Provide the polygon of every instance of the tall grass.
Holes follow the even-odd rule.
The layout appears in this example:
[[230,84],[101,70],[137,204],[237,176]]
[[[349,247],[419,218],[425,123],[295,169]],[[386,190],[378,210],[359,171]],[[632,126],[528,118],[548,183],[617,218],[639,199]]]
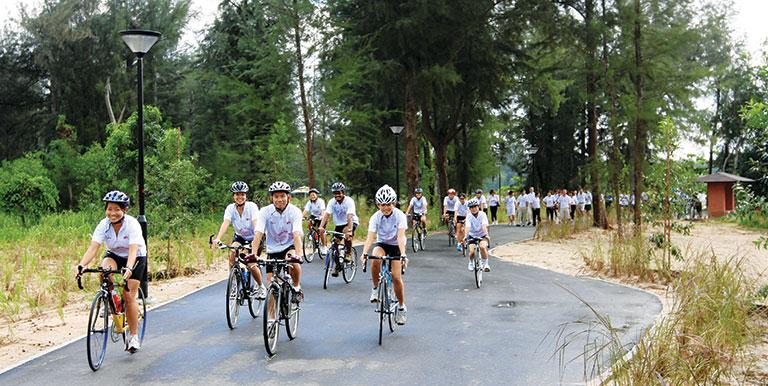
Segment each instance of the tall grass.
[[[743,273],[741,259],[731,258],[722,262],[710,252],[696,252],[686,251],[684,259],[688,262],[678,277],[672,280],[673,303],[669,313],[647,332],[636,345],[621,341],[616,327],[612,326],[608,317],[587,304],[596,317],[586,330],[576,334],[560,335],[559,349],[577,336],[587,336],[596,337],[587,345],[582,357],[591,362],[584,368],[600,369],[609,368],[611,373],[610,380],[616,385],[704,385],[721,384],[733,381],[737,377],[741,364],[748,363],[747,346],[756,339],[758,330],[750,314],[750,309],[755,287]],[[627,350],[634,345],[631,359],[626,359]],[[598,363],[600,358],[610,358],[608,363]]]
[[534,236],[534,239],[541,241],[558,241],[566,239],[575,234],[590,229],[592,226],[592,217],[588,214],[577,214],[573,221],[569,219],[558,223],[550,221],[543,221],[538,223],[536,229]]

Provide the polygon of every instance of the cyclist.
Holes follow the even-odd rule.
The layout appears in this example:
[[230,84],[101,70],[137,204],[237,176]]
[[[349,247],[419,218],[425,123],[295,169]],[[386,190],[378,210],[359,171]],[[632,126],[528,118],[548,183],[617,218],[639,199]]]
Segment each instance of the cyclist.
[[480,207],[480,210],[486,213],[486,217],[487,215],[487,201],[482,189],[477,189],[475,193],[475,199],[477,199]]
[[123,298],[127,320],[131,333],[126,350],[133,354],[140,349],[140,342],[138,336],[138,307],[136,296],[141,281],[145,280],[145,268],[147,261],[147,249],[140,225],[137,219],[127,214],[130,202],[129,198],[125,193],[118,191],[110,191],[101,199],[105,204],[105,218],[101,220],[94,230],[90,244],[76,268],[78,277],[96,255],[102,244],[106,244],[106,252],[101,263],[101,268],[113,270],[121,270],[122,276],[127,283],[129,292],[123,291]]
[[[384,256],[400,256],[405,259],[407,219],[406,215],[400,210],[394,207],[397,197],[395,191],[387,185],[383,185],[376,193],[375,200],[379,210],[370,218],[367,238],[363,247],[361,261],[365,261],[368,256],[368,250],[373,246],[372,254],[379,257]],[[398,302],[399,309],[395,320],[397,324],[402,325],[407,321],[407,309],[404,296],[404,286],[401,273],[401,261],[395,260],[390,262],[393,285]],[[373,260],[371,267],[371,275],[373,286],[370,299],[372,303],[378,302],[378,278],[381,268],[381,260]]]
[[[233,245],[242,245],[253,241],[259,210],[258,206],[253,202],[247,200],[248,185],[242,181],[236,181],[231,185],[230,190],[234,202],[226,207],[223,220],[218,233],[213,241],[212,248],[219,244],[221,238],[231,224],[234,229]],[[250,263],[246,265],[258,285],[254,290],[253,296],[259,299],[264,299],[266,295],[266,288],[264,287],[260,268],[256,263]],[[228,259],[230,268],[235,264],[236,253],[233,249]]]
[[428,204],[426,199],[423,195],[423,190],[420,188],[416,188],[414,191],[414,197],[411,198],[409,205],[405,212],[406,214],[411,213],[413,226],[415,226],[416,220],[419,220],[421,223],[424,231],[424,235],[426,236],[427,224],[427,216],[426,218],[427,208]]
[[456,192],[453,188],[449,188],[447,194],[444,198],[443,203],[443,218],[446,223],[449,218],[454,220],[456,206],[459,201],[456,196]]
[[[321,198],[319,198],[319,190],[315,188],[309,189],[309,200],[305,205],[303,215],[306,219],[309,214],[309,221],[313,227],[319,227],[323,212],[326,208],[325,201]],[[320,253],[324,256],[327,252],[326,247],[322,244],[320,247]]]
[[468,204],[471,215],[467,216],[468,229],[467,233],[468,237],[469,257],[468,270],[473,271],[475,267],[473,258],[476,250],[475,243],[479,247],[484,271],[489,272],[490,270],[488,259],[488,242],[489,244],[488,229],[489,223],[486,214],[479,210],[480,203],[475,199],[471,199]]
[[[301,210],[291,203],[290,185],[281,181],[276,181],[267,188],[273,203],[260,210],[255,230],[253,245],[254,251],[258,251],[266,232],[265,242],[268,259],[283,259],[290,262],[292,268],[289,272],[292,280],[293,302],[298,304],[305,298],[300,284],[301,276],[300,259],[296,253],[302,250],[301,240],[303,235]],[[267,264],[267,281],[271,281],[272,267]]]
[[[335,232],[344,233],[345,251],[351,251],[352,247],[352,239],[359,224],[359,220],[356,214],[356,206],[353,198],[345,196],[345,186],[342,182],[337,182],[332,185],[332,190],[334,198],[326,207],[319,229],[322,244],[325,244],[325,227],[331,214],[333,215],[333,220],[335,227]],[[341,265],[337,264],[331,276],[337,277]],[[343,258],[348,262],[352,253],[347,252]]]
[[455,214],[454,221],[456,225],[456,230],[457,244],[456,249],[460,252],[462,247],[461,245],[464,240],[464,235],[465,221],[466,217],[469,213],[469,209],[467,205],[466,195],[462,192],[459,196],[459,201],[456,205],[456,209]]

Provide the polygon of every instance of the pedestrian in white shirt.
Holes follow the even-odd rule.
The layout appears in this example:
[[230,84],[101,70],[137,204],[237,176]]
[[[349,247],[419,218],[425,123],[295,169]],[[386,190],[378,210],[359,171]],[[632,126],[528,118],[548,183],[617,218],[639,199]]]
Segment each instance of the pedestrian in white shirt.
[[518,208],[518,221],[520,226],[525,226],[530,219],[527,215],[528,213],[527,207],[528,207],[527,195],[525,189],[522,189],[519,196],[517,200]]
[[535,194],[534,198],[531,202],[532,214],[533,225],[535,228],[539,222],[540,224],[541,220],[540,214],[541,202],[540,193],[536,192],[533,194]]
[[592,208],[593,196],[591,192],[592,191],[585,191],[584,194],[585,206],[585,210],[586,212],[590,212]]
[[554,222],[555,212],[555,206],[556,202],[551,189],[547,194],[547,196],[543,199],[545,206],[546,210],[546,214],[548,221]]
[[491,189],[490,194],[488,198],[488,205],[490,209],[491,217],[491,222],[494,224],[498,224],[497,212],[500,204],[500,199],[499,195],[494,191],[496,190]]
[[505,202],[506,214],[508,218],[509,224],[511,227],[515,222],[517,201],[514,195],[512,190],[509,190],[506,199],[505,197]]
[[566,189],[562,189],[558,198],[559,209],[560,215],[560,221],[565,222],[570,216],[570,205],[571,201]]
[[477,189],[475,195],[475,199],[477,199],[479,203],[479,207],[481,211],[485,212],[487,217],[488,211],[487,200],[484,194],[482,189]]

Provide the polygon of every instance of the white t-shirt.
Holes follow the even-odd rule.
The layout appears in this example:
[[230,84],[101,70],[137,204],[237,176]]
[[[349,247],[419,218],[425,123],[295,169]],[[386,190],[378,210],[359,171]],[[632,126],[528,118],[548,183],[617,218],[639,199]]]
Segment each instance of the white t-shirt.
[[522,194],[518,196],[517,201],[518,207],[524,209],[527,207],[527,201],[528,198],[526,194]]
[[236,208],[236,204],[234,203],[229,204],[225,209],[224,220],[229,220],[234,228],[235,234],[240,236],[246,240],[250,241],[253,240],[254,234],[253,220],[258,217],[259,208],[255,203],[248,201],[244,204],[242,216],[239,214]]
[[570,197],[567,195],[560,195],[558,199],[559,204],[561,209],[566,208],[568,208],[570,205]]
[[500,201],[500,197],[498,195],[494,194],[495,195],[490,195],[488,201],[489,206],[498,206]]
[[481,211],[487,207],[487,200],[484,194],[479,197],[475,196],[475,199],[477,199],[480,205],[480,207]]
[[131,216],[126,214],[122,221],[122,226],[116,235],[108,218],[102,219],[96,227],[92,236],[92,240],[100,244],[106,245],[107,250],[119,256],[127,258],[130,244],[138,244],[137,257],[147,256],[146,244],[142,235],[141,227],[137,219]]
[[477,216],[470,213],[466,218],[469,230],[468,231],[468,235],[473,238],[483,238],[488,235],[483,231],[483,225],[488,226],[489,224],[488,219],[485,213],[479,210]]
[[547,208],[553,208],[555,204],[555,196],[548,195],[543,199],[544,203]]
[[399,229],[408,229],[407,216],[400,210],[394,207],[390,216],[384,216],[382,212],[378,211],[370,218],[368,232],[375,232],[377,237],[375,242],[397,246],[398,244],[397,235]]
[[579,205],[583,205],[585,202],[585,197],[583,192],[580,192],[576,194],[576,198],[577,202]]
[[533,209],[540,209],[541,205],[540,199],[534,196],[532,199],[529,198],[531,204]]
[[570,205],[577,205],[577,201],[578,202],[576,197],[575,195],[573,196],[569,196],[569,201]]
[[327,208],[323,199],[318,197],[314,202],[310,200],[305,204],[304,210],[310,213],[313,217],[321,218],[323,211]]
[[348,214],[353,214],[353,224],[359,224],[359,220],[356,214],[356,208],[354,200],[346,195],[340,204],[336,199],[332,199],[325,209],[325,213],[332,214],[333,220],[335,226],[346,225],[348,221],[347,218]]
[[462,204],[460,200],[457,203],[455,209],[456,207],[456,215],[459,216],[465,217],[468,215],[469,211],[467,204],[468,204],[468,200],[465,199],[464,203]]
[[505,199],[505,206],[508,207],[512,207],[514,208],[516,204],[517,199],[513,196],[507,196]]
[[588,205],[592,205],[593,200],[593,196],[591,192],[588,191],[584,193],[585,204]]
[[426,198],[423,196],[419,199],[418,200],[415,196],[411,198],[409,206],[412,206],[413,212],[413,213],[422,215],[426,213],[427,207],[427,202]]
[[300,237],[303,236],[302,223],[302,213],[300,209],[294,205],[289,203],[282,212],[277,211],[273,203],[263,208],[259,212],[256,228],[256,232],[261,232],[266,234],[266,249],[267,253],[274,253],[281,252],[294,245],[293,234],[299,231]]
[[443,202],[443,207],[444,207],[446,211],[455,211],[457,206],[459,202],[459,198],[455,195],[452,201],[448,196],[445,196]]

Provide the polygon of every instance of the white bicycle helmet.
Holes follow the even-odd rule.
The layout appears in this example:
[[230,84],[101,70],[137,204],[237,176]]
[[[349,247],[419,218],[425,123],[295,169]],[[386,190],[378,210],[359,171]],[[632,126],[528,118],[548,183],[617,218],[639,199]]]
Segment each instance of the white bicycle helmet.
[[480,204],[478,200],[474,198],[473,198],[468,201],[467,206],[470,208],[474,206],[479,206]]
[[386,184],[377,190],[377,194],[376,192],[375,198],[376,204],[388,204],[396,202],[397,196],[393,188]]
[[108,192],[101,201],[109,203],[116,203],[122,207],[126,207],[130,204],[130,200],[128,196],[124,193],[116,190]]
[[346,190],[346,188],[344,184],[340,182],[337,182],[333,184],[331,188],[332,192],[342,192]]
[[230,191],[233,193],[240,193],[240,192],[244,193],[249,191],[249,187],[248,187],[247,183],[246,183],[242,181],[235,181],[231,186]]
[[290,193],[291,189],[290,185],[288,183],[281,181],[277,181],[275,182],[269,186],[268,192],[271,194],[278,193],[276,192],[281,192]]

